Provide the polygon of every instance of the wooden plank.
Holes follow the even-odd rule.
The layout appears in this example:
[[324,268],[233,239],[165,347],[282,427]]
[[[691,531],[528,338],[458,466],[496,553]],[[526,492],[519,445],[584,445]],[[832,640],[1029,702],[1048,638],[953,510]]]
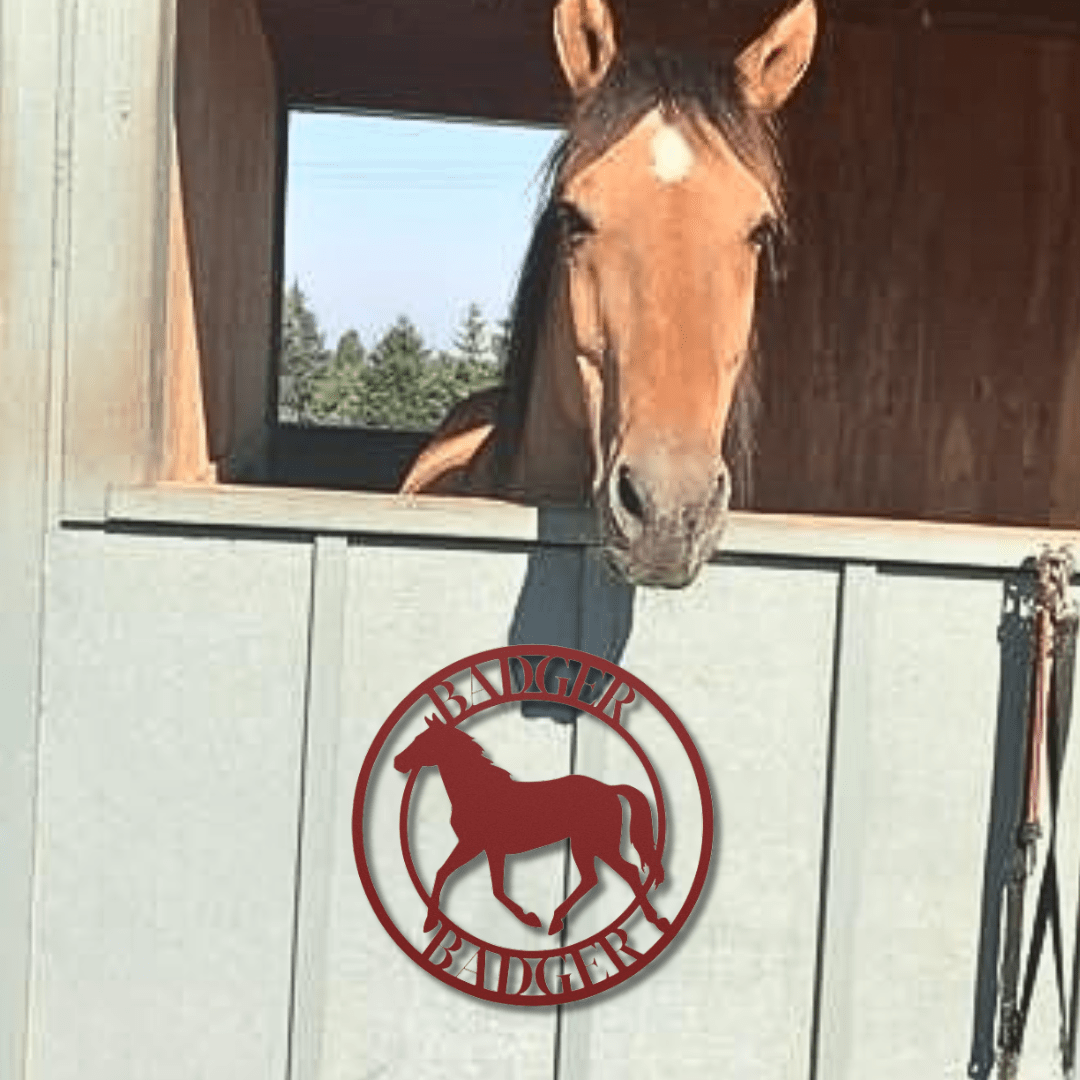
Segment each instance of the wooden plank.
[[[453,538],[487,541],[580,545],[598,542],[594,513],[584,508],[534,508],[488,500],[427,496],[408,498],[385,494],[235,486],[161,485],[154,487],[118,488],[110,491],[107,510],[109,521],[165,526],[177,526]],[[1017,567],[1045,546],[1080,545],[1080,533],[1042,528],[1015,528],[827,516],[733,513],[717,558],[766,558],[911,564],[996,569]]]
[[436,5],[379,1],[358,6],[332,0],[319,6],[317,16],[310,6],[287,0],[263,0],[260,6],[276,58],[286,99],[294,104],[481,117],[489,119],[551,121],[563,113],[568,101],[551,46],[550,9],[543,5],[519,3],[476,3],[472,0],[454,0]]
[[154,475],[161,420],[161,366],[166,335],[165,308],[168,222],[168,170],[173,68],[172,0],[113,0],[108,5],[77,6],[74,49],[75,56],[69,205],[71,225],[69,249],[61,255],[70,279],[64,315],[66,326],[66,402],[64,443],[64,511],[101,519],[106,483],[145,481]]
[[166,437],[169,447],[162,476],[173,480],[201,479],[216,471],[221,478],[262,476],[266,470],[273,297],[273,253],[277,196],[277,92],[274,69],[253,0],[217,3],[206,0],[182,0],[177,9],[174,185],[172,191],[170,251],[170,342],[167,376],[172,390],[166,395]]
[[[358,775],[372,740],[401,698],[439,666],[503,642],[527,563],[524,552],[409,550],[372,544],[350,548],[337,774],[335,778],[332,857],[304,874],[324,873],[330,897],[325,956],[326,994],[317,1026],[322,1035],[319,1080],[351,1080],[360,1075],[399,1075],[424,1080],[446,1077],[475,1080],[497,1074],[524,1080],[551,1080],[555,1021],[554,1010],[495,1007],[443,985],[406,956],[379,923],[362,890],[352,852],[351,813]],[[516,711],[505,717],[482,714],[470,728],[493,760],[519,778],[540,779],[567,773],[569,764],[568,727],[542,720],[523,721]],[[372,784],[390,792],[386,803],[377,797],[367,819],[375,881],[408,938],[422,941],[423,910],[405,872],[396,830],[403,779],[387,762]],[[520,925],[492,896],[487,869],[480,859],[452,878],[443,897],[448,913],[468,927],[489,929],[492,940],[517,944],[536,932]],[[430,885],[433,870],[454,846],[446,797],[438,776],[425,769],[414,851],[421,876]],[[511,890],[520,902],[551,912],[562,874],[544,878],[530,859],[521,873],[510,870]],[[417,715],[414,727],[386,749],[392,757],[424,725]]]
[[414,458],[431,437],[431,433],[376,429],[321,427],[280,423],[270,430],[270,466],[267,482],[276,486],[329,488],[364,491],[398,491]]
[[[261,0],[260,8],[280,67],[284,94],[297,105],[450,115],[522,122],[553,122],[564,116],[569,101],[551,47],[550,4],[523,1],[443,0],[437,5],[410,0],[375,0],[359,7],[344,0],[325,0],[315,8],[298,0]],[[1021,5],[1013,0],[934,0],[914,8],[910,0],[838,0],[822,5],[833,19],[899,28],[976,26],[1008,31],[1074,34],[1080,31],[1080,18],[1070,0],[1035,0]],[[627,21],[640,24],[636,37],[716,41],[718,54],[724,46],[751,39],[783,5],[776,0],[748,0],[724,6],[668,2],[615,4],[617,28],[624,35]],[[925,6],[930,19],[919,20]]]
[[[318,532],[364,532],[454,536],[483,536],[507,540],[536,540],[539,513],[533,508],[482,500],[429,497],[403,497],[383,494],[237,486],[160,485],[155,487],[115,489],[109,496],[109,517],[114,520],[261,528],[291,527]],[[581,515],[566,515],[579,520]]]
[[1075,34],[1080,32],[1080,14],[1070,0],[969,0],[926,0],[916,5],[907,0],[833,0],[828,5],[829,12],[846,21],[899,26],[918,26],[922,29],[978,28],[1002,33]]
[[56,458],[51,453],[56,432],[53,385],[62,359],[63,327],[57,321],[57,297],[64,283],[54,261],[64,230],[62,198],[66,180],[64,145],[69,94],[72,3],[41,3],[36,0],[0,0],[0,353],[5,392],[0,397],[0,751],[0,830],[3,836],[3,865],[0,881],[0,1075],[17,1080],[25,1076],[36,814],[45,534],[54,500]]
[[239,1080],[286,1080],[289,994],[292,965],[305,668],[311,580],[310,549],[301,544],[108,535],[90,530],[59,530],[51,537],[40,771],[38,866],[35,899],[30,1053],[34,1080],[184,1080],[224,1075]]
[[[720,565],[707,567],[699,585],[685,593],[639,590],[633,630],[623,664],[660,694],[685,724],[706,763],[716,815],[716,834],[709,879],[692,919],[662,959],[613,996],[564,1010],[560,1072],[564,1080],[646,1080],[661,1076],[767,1078],[804,1077],[810,1050],[821,839],[820,808],[824,794],[838,575],[833,569]],[[701,832],[697,788],[680,747],[649,729],[641,738],[662,781],[671,830],[664,858],[665,874],[677,896],[696,865]],[[632,782],[636,759],[602,725],[578,718],[578,769],[608,782]],[[653,895],[658,912],[671,902],[666,885]],[[628,727],[647,721],[635,711]],[[598,918],[598,903],[582,918]]]
[[762,312],[762,398],[753,504],[764,511],[854,513],[1016,525],[1080,526],[1080,426],[1076,406],[1080,359],[1080,231],[1061,228],[1076,212],[1080,173],[1080,41],[973,32],[921,33],[913,22],[905,28],[839,27],[826,37],[811,73],[784,118],[794,242],[787,281]]
[[761,555],[864,561],[876,563],[963,567],[989,569],[1016,568],[1046,545],[1080,545],[1080,533],[1063,529],[1009,527],[888,519],[745,513],[733,515],[729,535],[721,541],[720,554]]
[[[856,653],[871,646],[872,660],[864,654],[852,668],[865,699],[852,698],[838,719],[835,777],[829,934],[826,938],[819,1072],[820,1080],[854,1080],[871,1074],[881,1079],[967,1076],[971,1049],[983,888],[999,888],[1002,879],[983,881],[991,804],[998,698],[1003,659],[999,639],[1004,596],[1003,580],[915,571],[877,574],[873,616],[865,615],[852,626]],[[1050,958],[1047,954],[1020,1072],[1034,1077],[1055,1075],[1056,1019]]]
[[289,1080],[318,1080],[321,1074],[322,1038],[321,1024],[325,1011],[330,894],[327,868],[334,860],[336,802],[334,796],[338,762],[337,757],[340,726],[344,618],[348,603],[347,542],[341,537],[317,537],[314,544],[303,768],[300,846],[297,887],[296,935],[291,1015]]
[[872,565],[856,563],[845,565],[841,585],[830,738],[828,786],[824,806],[824,827],[818,951],[814,1007],[814,1027],[810,1066],[810,1080],[842,1080],[853,1075],[849,1070],[852,1036],[852,1017],[859,1004],[852,999],[854,957],[850,930],[858,906],[865,835],[864,810],[866,801],[867,735],[870,716],[877,575]]
[[184,211],[174,127],[173,153],[170,168],[168,327],[164,395],[165,403],[161,479],[188,482],[213,481],[217,479],[217,465],[211,460],[207,427],[205,397],[191,268],[187,255],[189,247],[188,231]]

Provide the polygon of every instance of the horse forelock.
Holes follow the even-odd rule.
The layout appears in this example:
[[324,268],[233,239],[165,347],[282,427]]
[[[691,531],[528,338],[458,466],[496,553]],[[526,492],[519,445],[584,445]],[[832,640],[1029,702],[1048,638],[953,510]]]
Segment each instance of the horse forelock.
[[[632,45],[618,53],[601,84],[574,107],[564,136],[556,145],[542,168],[543,184],[533,235],[519,274],[511,315],[507,362],[503,375],[503,390],[494,442],[496,477],[505,487],[523,429],[540,337],[549,314],[553,280],[562,242],[557,203],[567,182],[627,135],[650,112],[659,107],[667,121],[683,120],[699,128],[708,125],[720,133],[736,156],[766,189],[781,229],[785,226],[783,174],[773,118],[747,107],[738,89],[733,53],[719,56],[690,48]],[[749,490],[758,397],[755,375],[758,335],[752,334],[747,356],[733,396],[725,438],[725,450],[737,489],[745,497]],[[770,268],[763,266],[760,277],[767,277]]]

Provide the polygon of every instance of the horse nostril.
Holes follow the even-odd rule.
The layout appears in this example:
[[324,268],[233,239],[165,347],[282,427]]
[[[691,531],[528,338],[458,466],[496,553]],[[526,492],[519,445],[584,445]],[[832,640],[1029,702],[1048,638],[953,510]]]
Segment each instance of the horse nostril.
[[623,506],[629,514],[640,521],[644,521],[645,511],[643,502],[631,480],[628,466],[624,465],[619,469],[618,492],[619,498]]
[[723,465],[718,478],[717,485],[720,502],[723,507],[727,507],[731,496],[732,487],[730,471],[725,462]]

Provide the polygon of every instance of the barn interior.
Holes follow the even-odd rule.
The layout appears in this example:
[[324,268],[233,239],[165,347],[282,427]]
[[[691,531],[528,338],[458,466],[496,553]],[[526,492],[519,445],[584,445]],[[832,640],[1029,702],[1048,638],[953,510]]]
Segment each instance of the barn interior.
[[[792,241],[782,286],[762,301],[757,372],[761,400],[753,490],[741,494],[742,506],[766,512],[861,515],[1006,524],[1080,526],[1080,147],[1080,12],[1067,0],[825,0],[819,55],[784,118]],[[235,0],[182,0],[177,4],[174,137],[166,361],[158,457],[162,479],[251,481],[328,487],[389,488],[421,439],[416,434],[289,429],[276,423],[274,361],[279,310],[287,111],[318,108],[532,123],[557,122],[569,105],[550,38],[550,0]],[[625,38],[716,44],[718,56],[749,40],[785,5],[774,0],[688,0],[651,4],[614,4]]]

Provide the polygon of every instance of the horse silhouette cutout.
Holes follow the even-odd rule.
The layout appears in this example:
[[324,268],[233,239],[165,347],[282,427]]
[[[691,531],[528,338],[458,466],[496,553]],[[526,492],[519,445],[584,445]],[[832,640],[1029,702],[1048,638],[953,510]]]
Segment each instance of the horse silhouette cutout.
[[[560,932],[568,913],[598,882],[595,861],[599,857],[629,884],[647,919],[663,933],[671,927],[669,921],[659,916],[646,895],[651,872],[653,889],[663,882],[663,868],[654,843],[652,814],[648,799],[631,785],[608,785],[589,776],[575,774],[544,781],[518,781],[487,757],[482,746],[457,726],[426,718],[427,727],[394,760],[395,769],[408,773],[431,765],[438,769],[451,804],[451,825],[459,841],[436,874],[423,931],[428,932],[437,926],[441,893],[450,875],[484,851],[487,855],[493,895],[527,926],[542,929],[541,919],[513,901],[505,891],[505,860],[508,855],[528,852],[568,838],[581,881],[555,910],[547,933]],[[630,807],[629,836],[646,872],[644,882],[637,868],[621,855],[622,815],[621,795]]]

